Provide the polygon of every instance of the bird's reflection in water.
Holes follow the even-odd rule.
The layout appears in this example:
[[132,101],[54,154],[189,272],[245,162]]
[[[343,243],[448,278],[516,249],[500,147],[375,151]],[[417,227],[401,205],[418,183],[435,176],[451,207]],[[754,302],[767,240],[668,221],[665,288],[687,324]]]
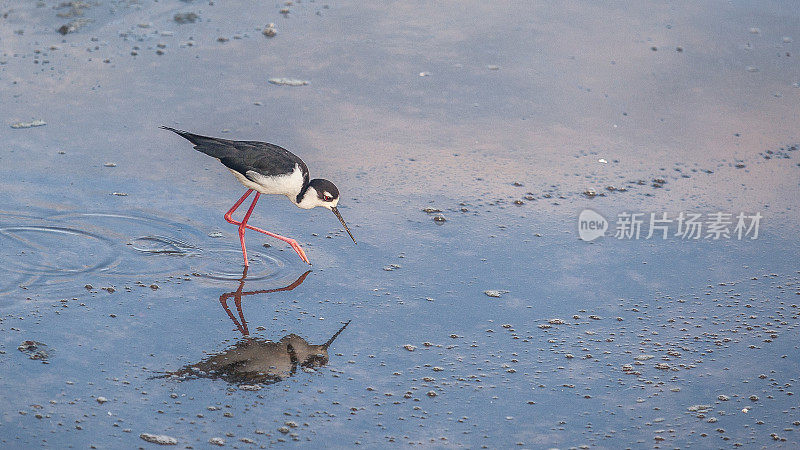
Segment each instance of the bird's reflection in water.
[[[177,371],[169,372],[161,377],[176,377],[182,379],[207,378],[220,379],[233,384],[268,384],[278,382],[294,374],[299,369],[311,369],[321,367],[328,363],[328,348],[350,323],[350,320],[342,326],[324,344],[318,345],[309,344],[304,338],[292,333],[275,342],[256,337],[250,337],[241,305],[241,300],[243,296],[292,290],[301,284],[310,271],[303,274],[293,283],[283,288],[253,291],[247,292],[243,291],[247,272],[245,268],[237,290],[220,296],[220,303],[243,336],[237,343],[221,352],[210,356],[198,363],[186,366]],[[226,302],[232,297],[238,313],[238,319],[231,311]]]
[[[245,337],[249,336],[249,332],[242,308],[242,297],[257,294],[265,294],[283,291],[290,291],[301,285],[311,270],[306,271],[292,283],[284,287],[280,288],[243,292],[247,273],[249,267],[245,266],[242,276],[239,280],[239,285],[236,291],[226,293],[221,295],[219,299],[220,303],[225,311],[234,323],[241,334]],[[238,320],[231,311],[227,302],[233,296],[234,302],[239,318]]]

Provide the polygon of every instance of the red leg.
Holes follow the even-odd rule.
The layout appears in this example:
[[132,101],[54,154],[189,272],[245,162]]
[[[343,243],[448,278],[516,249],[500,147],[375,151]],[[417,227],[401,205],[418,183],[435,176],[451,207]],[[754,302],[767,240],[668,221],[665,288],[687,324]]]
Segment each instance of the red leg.
[[245,231],[247,227],[247,222],[249,219],[260,196],[260,193],[257,192],[252,203],[244,217],[243,221],[239,225],[238,229],[244,260],[245,267],[247,267],[248,263],[246,247],[245,242]]
[[225,220],[233,224],[239,225],[242,223],[232,220],[232,214],[244,201],[253,191],[252,189],[248,189],[246,193],[242,196],[224,216]]
[[284,237],[249,225],[246,225],[246,228],[265,234],[269,236],[283,241],[289,244],[293,248],[303,261],[310,265],[311,265],[308,259],[303,250],[297,242],[297,241],[291,238]]
[[244,232],[242,227],[265,234],[269,236],[283,241],[287,243],[293,248],[303,261],[310,265],[309,261],[303,250],[297,242],[296,240],[275,234],[250,225],[246,223],[253,208],[260,194],[261,193],[256,193],[256,197],[243,222],[235,221],[232,217],[233,212],[240,206],[253,190],[249,189],[225,215],[225,220],[232,224],[239,225],[240,227],[240,239],[242,242],[243,253],[245,258],[245,266],[247,267],[246,249],[244,245],[243,236]]

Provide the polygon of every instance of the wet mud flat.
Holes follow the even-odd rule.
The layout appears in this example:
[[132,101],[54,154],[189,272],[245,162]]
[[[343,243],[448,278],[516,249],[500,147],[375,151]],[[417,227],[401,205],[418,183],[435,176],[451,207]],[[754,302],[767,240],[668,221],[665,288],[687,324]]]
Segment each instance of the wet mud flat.
[[[525,2],[367,5],[355,2],[39,2],[0,5],[0,137],[0,266],[0,442],[5,447],[273,447],[433,446],[440,447],[798,447],[800,427],[797,393],[800,288],[797,193],[800,168],[798,145],[797,12],[792,2],[614,7],[574,1],[558,6]],[[359,245],[325,212],[299,211],[283,199],[262,199],[250,222],[298,239],[314,264],[310,269],[284,244],[247,233],[251,268],[244,273],[236,231],[221,217],[243,190],[223,167],[158,129],[161,124],[227,138],[265,140],[285,146],[305,159],[313,175],[334,179],[343,193],[341,205]],[[680,213],[762,215],[759,235],[682,238],[672,221],[668,237],[617,239],[612,235],[622,213],[674,218]],[[609,220],[607,235],[589,243],[578,238],[578,218],[587,209]]]

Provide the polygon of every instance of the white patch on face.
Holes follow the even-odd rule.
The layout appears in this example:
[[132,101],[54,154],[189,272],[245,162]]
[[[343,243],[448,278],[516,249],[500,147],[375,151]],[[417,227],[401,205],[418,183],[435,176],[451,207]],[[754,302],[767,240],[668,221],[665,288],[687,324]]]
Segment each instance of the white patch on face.
[[[300,203],[297,203],[297,206],[304,209],[310,209],[316,207],[323,207],[329,209],[337,206],[339,198],[337,198],[332,201],[328,202],[324,201],[323,199],[319,198],[317,191],[313,187],[309,187],[303,197]],[[331,195],[324,191],[323,195]]]

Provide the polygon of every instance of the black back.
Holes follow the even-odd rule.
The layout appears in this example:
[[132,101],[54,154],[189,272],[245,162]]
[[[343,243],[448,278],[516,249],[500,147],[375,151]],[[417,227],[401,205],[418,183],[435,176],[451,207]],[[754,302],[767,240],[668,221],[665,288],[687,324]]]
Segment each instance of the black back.
[[163,126],[161,128],[172,131],[193,143],[196,150],[218,159],[227,167],[240,173],[246,177],[248,171],[254,171],[263,175],[268,176],[287,174],[293,172],[296,164],[300,166],[304,178],[304,185],[301,193],[305,192],[309,182],[309,173],[306,164],[298,157],[282,147],[268,143],[256,141],[235,141],[198,135],[169,127]]

